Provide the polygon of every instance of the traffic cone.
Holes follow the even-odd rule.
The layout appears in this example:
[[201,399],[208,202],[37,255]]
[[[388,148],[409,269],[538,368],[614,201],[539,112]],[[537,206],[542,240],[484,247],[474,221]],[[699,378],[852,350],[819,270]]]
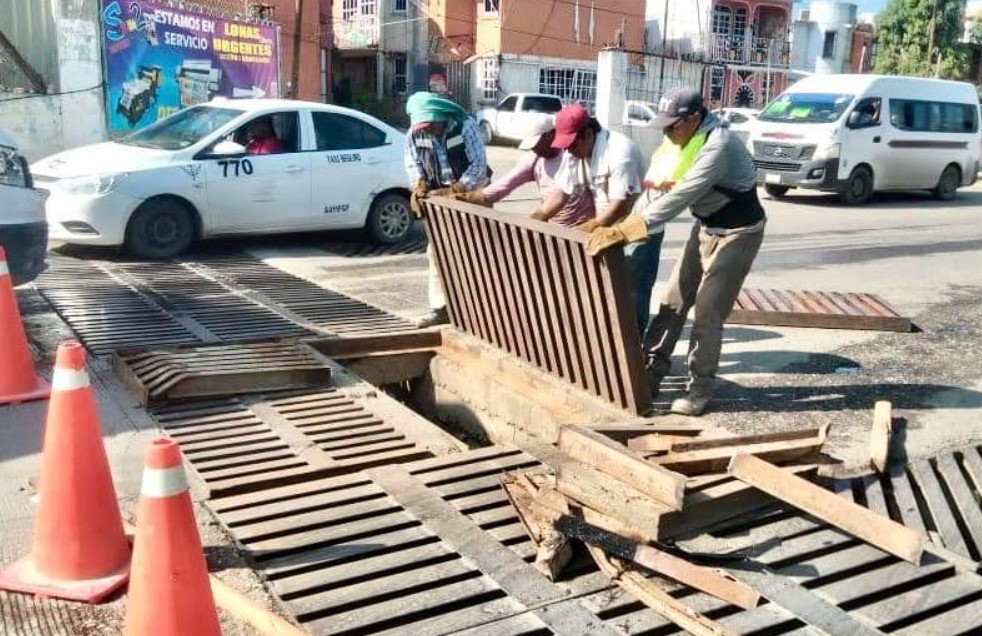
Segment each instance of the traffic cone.
[[159,438],[152,441],[146,453],[140,500],[138,505],[131,580],[129,589],[123,636],[222,636],[214,603],[206,564],[194,516],[181,454],[176,442],[167,438]]
[[31,353],[21,319],[17,302],[8,268],[4,249],[0,245],[0,404],[20,402],[45,398],[50,394],[49,386],[36,374]]
[[0,573],[0,589],[87,602],[99,602],[127,581],[130,554],[123,527],[94,400],[85,368],[85,351],[79,343],[70,341],[62,344],[57,353],[44,439],[38,506],[31,553]]

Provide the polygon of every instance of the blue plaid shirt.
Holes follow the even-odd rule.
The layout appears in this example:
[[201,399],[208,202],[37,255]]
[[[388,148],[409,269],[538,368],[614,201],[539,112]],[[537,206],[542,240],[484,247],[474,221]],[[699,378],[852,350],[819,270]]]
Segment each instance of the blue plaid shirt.
[[[460,181],[467,190],[472,190],[483,186],[488,182],[486,153],[484,144],[478,125],[471,116],[464,120],[461,132],[463,139],[469,164],[468,168],[461,176]],[[410,188],[423,176],[423,169],[410,132],[407,137],[404,159],[406,171],[409,178]],[[445,130],[444,137],[434,144],[437,160],[440,166],[442,185],[447,186],[451,185],[453,179],[445,144],[446,134]]]

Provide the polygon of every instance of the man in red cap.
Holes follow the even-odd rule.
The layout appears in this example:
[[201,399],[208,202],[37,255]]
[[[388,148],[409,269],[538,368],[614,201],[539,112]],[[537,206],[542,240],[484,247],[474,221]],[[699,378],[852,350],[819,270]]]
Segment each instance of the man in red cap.
[[[572,197],[583,193],[594,198],[597,218],[578,227],[588,232],[598,227],[613,225],[628,216],[642,191],[643,163],[639,149],[631,139],[620,133],[603,128],[580,103],[565,106],[556,116],[553,147],[564,151],[563,162],[554,179],[557,187],[543,202],[536,214],[550,216],[565,205]],[[656,278],[662,237],[661,232],[645,233],[632,237],[632,241],[624,248],[627,266],[632,286],[632,298],[639,330],[642,335],[649,318],[652,289]]]

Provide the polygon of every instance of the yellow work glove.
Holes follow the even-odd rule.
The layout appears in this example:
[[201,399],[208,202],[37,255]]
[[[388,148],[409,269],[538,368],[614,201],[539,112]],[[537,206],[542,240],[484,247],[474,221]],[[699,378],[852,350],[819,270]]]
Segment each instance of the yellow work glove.
[[422,218],[423,215],[420,201],[428,195],[429,188],[426,180],[421,178],[413,186],[410,197],[410,209],[417,218]]
[[573,227],[576,229],[587,233],[591,233],[600,226],[596,219],[591,219]]
[[648,237],[648,227],[643,217],[637,214],[630,214],[625,220],[610,227],[600,227],[591,232],[586,247],[588,254],[595,255],[608,248],[617,245],[644,240]]
[[439,197],[452,198],[456,198],[455,195],[456,194],[451,187],[446,187],[442,188],[436,189],[429,191],[428,196]]
[[547,222],[548,219],[544,211],[539,209],[537,209],[529,216],[533,219],[540,221]]
[[468,191],[466,187],[459,181],[454,181],[450,187],[450,191],[457,194],[464,193]]
[[455,193],[453,196],[454,199],[489,208],[494,206],[485,197],[483,189],[477,189],[469,192]]

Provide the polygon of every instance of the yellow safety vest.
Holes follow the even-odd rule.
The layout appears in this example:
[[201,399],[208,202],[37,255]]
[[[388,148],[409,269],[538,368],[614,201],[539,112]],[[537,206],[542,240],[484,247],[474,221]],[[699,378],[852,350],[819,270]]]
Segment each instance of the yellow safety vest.
[[672,143],[666,135],[662,143],[652,156],[652,160],[644,180],[658,184],[666,181],[677,182],[681,180],[694,163],[700,151],[708,139],[708,132],[695,134],[683,148]]

